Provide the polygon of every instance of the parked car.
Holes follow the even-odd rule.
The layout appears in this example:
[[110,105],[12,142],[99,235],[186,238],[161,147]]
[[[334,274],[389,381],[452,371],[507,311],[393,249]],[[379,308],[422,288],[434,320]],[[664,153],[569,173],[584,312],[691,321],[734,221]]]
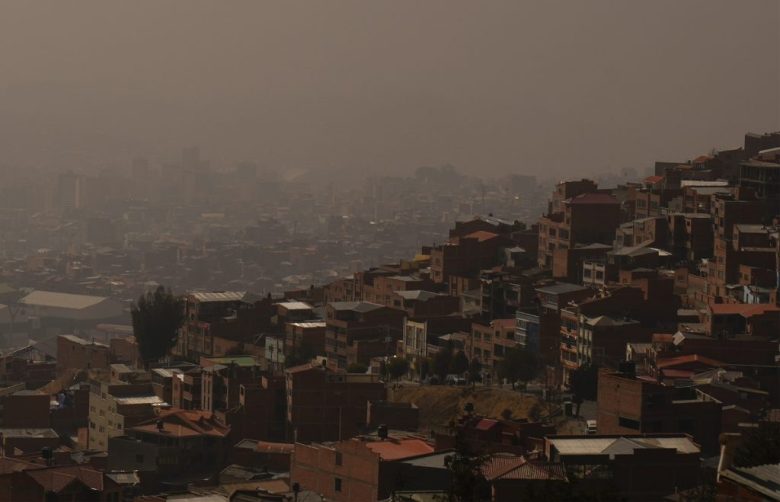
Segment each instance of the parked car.
[[435,375],[425,378],[422,383],[425,385],[438,385],[441,383],[439,377]]
[[597,432],[597,421],[595,420],[587,420],[586,423],[586,433],[590,435],[596,434]]
[[456,385],[463,386],[467,385],[467,381],[464,377],[452,374],[448,375],[445,380],[445,383],[449,385]]

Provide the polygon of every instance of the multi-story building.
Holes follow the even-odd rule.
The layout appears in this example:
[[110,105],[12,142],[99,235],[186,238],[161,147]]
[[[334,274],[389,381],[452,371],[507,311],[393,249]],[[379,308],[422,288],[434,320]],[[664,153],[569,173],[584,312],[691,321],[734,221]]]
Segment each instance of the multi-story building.
[[354,436],[365,426],[367,417],[367,402],[377,401],[386,399],[386,391],[384,383],[380,381],[378,375],[364,374],[350,374],[340,370],[334,370],[318,364],[308,364],[286,369],[287,420],[288,438],[297,442],[322,441],[334,441]]
[[636,378],[631,363],[626,363],[622,372],[600,371],[598,379],[598,410],[597,421],[599,434],[676,433],[683,433],[691,435],[694,441],[701,446],[704,452],[714,454],[719,450],[718,438],[721,428],[721,403],[699,398],[692,387],[664,386],[650,379]]
[[405,312],[378,304],[363,302],[336,302],[326,305],[326,328],[325,349],[327,358],[339,367],[344,368],[353,363],[367,364],[372,357],[391,355],[395,353],[395,342],[402,338],[402,325]]
[[90,449],[102,451],[107,451],[109,438],[124,434],[125,428],[135,425],[154,416],[157,410],[167,406],[154,392],[151,384],[111,384],[104,382],[92,382],[90,390],[88,444]]
[[305,321],[303,322],[288,322],[285,326],[285,330],[284,349],[286,354],[300,353],[313,356],[325,354],[326,321]]
[[348,502],[367,502],[387,499],[396,490],[435,488],[444,489],[449,483],[444,469],[414,469],[413,465],[402,463],[408,459],[419,459],[421,466],[434,451],[434,447],[422,438],[393,432],[386,439],[375,436],[363,436],[329,444],[316,443],[302,444],[296,443],[291,462],[291,482],[300,484],[301,488],[323,494],[329,500]]
[[126,428],[124,435],[114,436],[108,440],[108,468],[112,470],[138,472],[159,482],[164,482],[182,478],[191,479],[197,476],[202,477],[213,474],[223,467],[226,460],[229,447],[228,437],[230,428],[217,420],[214,414],[202,411],[170,410]]
[[84,369],[108,369],[111,359],[109,346],[93,341],[89,341],[74,335],[61,335],[57,337],[57,372],[60,374],[69,369],[81,370]]
[[248,292],[194,292],[185,296],[185,320],[178,337],[176,346],[172,350],[173,354],[197,363],[201,356],[210,357],[224,356],[230,350],[242,342],[250,341],[253,337],[271,326],[271,317],[278,312],[269,297],[257,298]]
[[[620,222],[620,202],[610,194],[596,191],[595,184],[587,184],[591,188],[563,200],[559,200],[561,193],[568,193],[568,183],[562,183],[557,186],[550,204],[550,211],[539,220],[538,265],[547,268],[554,269],[554,259],[557,250],[565,251],[574,248],[576,244],[589,244],[593,243],[612,244],[615,236],[615,231]],[[559,259],[566,258],[565,253],[558,253]]]
[[765,212],[761,202],[752,197],[751,193],[740,189],[733,195],[728,196],[722,195],[715,196],[712,203],[714,230],[714,251],[712,260],[709,264],[708,279],[708,294],[712,302],[713,301],[729,296],[725,285],[738,283],[739,259],[739,252],[734,247],[733,240],[735,224],[760,224],[764,218]]
[[470,336],[466,341],[465,349],[470,359],[476,358],[482,365],[483,373],[495,377],[498,365],[508,350],[517,347],[518,343],[515,337],[517,325],[517,321],[514,317],[509,319],[497,319],[487,322],[476,321],[472,323]]
[[414,369],[418,369],[419,360],[429,357],[440,345],[440,337],[461,331],[469,331],[472,324],[472,320],[457,316],[448,316],[432,318],[405,318],[403,333],[403,347],[404,355],[411,363]]

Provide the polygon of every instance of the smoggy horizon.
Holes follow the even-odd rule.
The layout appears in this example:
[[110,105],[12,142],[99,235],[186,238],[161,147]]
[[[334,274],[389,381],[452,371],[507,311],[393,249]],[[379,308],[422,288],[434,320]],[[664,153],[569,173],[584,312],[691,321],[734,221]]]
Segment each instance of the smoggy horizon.
[[421,165],[452,164],[465,174],[524,174],[564,176],[649,166],[654,160],[682,161],[715,148],[739,147],[744,133],[780,130],[780,3],[773,0],[742,2],[721,1],[516,1],[483,3],[460,1],[398,2],[212,2],[175,0],[166,2],[5,2],[0,25],[0,166],[38,165],[52,169],[129,168],[131,158],[144,155],[157,163],[175,160],[184,146],[197,145],[217,168],[249,160],[271,169],[361,170],[367,172],[407,172]]

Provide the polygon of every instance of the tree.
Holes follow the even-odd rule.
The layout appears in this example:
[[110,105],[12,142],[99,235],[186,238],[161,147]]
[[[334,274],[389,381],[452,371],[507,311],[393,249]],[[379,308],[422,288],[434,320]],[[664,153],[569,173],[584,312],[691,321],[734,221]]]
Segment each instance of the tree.
[[469,369],[469,377],[472,385],[481,380],[482,365],[477,357],[473,357],[470,362]]
[[445,464],[451,476],[450,491],[450,501],[459,502],[469,502],[483,500],[489,493],[489,485],[482,472],[484,465],[489,457],[473,452],[462,436],[462,432],[457,434],[454,453],[445,458]]
[[313,349],[305,345],[294,347],[289,353],[285,355],[285,367],[289,368],[309,363],[315,357],[316,353]]
[[598,367],[594,365],[586,365],[580,367],[571,374],[570,387],[573,394],[573,401],[576,405],[575,416],[579,416],[581,404],[585,400],[594,400],[597,398],[598,380]]
[[431,370],[431,359],[427,358],[422,358],[419,362],[418,367],[420,380],[424,380],[430,374]]
[[499,377],[503,379],[506,378],[512,382],[512,388],[515,389],[515,382],[519,380],[523,382],[527,382],[533,379],[537,374],[539,367],[539,362],[537,356],[531,351],[527,349],[519,347],[515,347],[508,350],[505,354],[504,359],[500,361],[497,368]]
[[450,372],[457,375],[461,375],[466,372],[469,368],[469,361],[467,357],[464,352],[461,350],[454,355],[450,364]]
[[366,373],[368,369],[364,364],[357,363],[353,363],[348,366],[347,371],[349,373]]
[[173,295],[171,291],[161,286],[154,291],[150,291],[142,295],[131,308],[133,332],[138,344],[140,355],[145,365],[158,360],[167,354],[176,344],[179,329],[183,324],[185,317],[183,299]]
[[453,356],[451,348],[443,347],[435,354],[433,361],[433,372],[442,380],[445,378],[449,370]]
[[735,465],[742,467],[751,467],[759,465],[780,463],[780,423],[774,422],[761,422],[759,426],[749,432],[743,433],[743,439],[742,444],[735,450],[734,461]]
[[392,379],[399,379],[409,371],[409,363],[406,359],[397,357],[391,357],[385,366],[385,371],[388,376]]

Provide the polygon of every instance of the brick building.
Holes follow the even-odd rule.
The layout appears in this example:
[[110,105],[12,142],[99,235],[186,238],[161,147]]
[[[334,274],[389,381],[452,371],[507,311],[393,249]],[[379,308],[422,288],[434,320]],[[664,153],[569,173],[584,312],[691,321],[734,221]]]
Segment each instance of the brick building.
[[[326,305],[326,331],[325,346],[326,356],[340,368],[344,368],[353,363],[367,364],[372,357],[391,355],[395,353],[395,342],[402,338],[402,327],[404,312],[377,304],[365,302],[337,302]],[[360,351],[359,343],[374,342],[368,350]]]
[[705,453],[715,454],[719,449],[718,437],[721,425],[721,403],[699,399],[692,388],[679,388],[664,386],[651,379],[636,377],[629,371],[622,373],[616,373],[601,371],[598,377],[598,410],[597,421],[599,434],[676,433],[690,434]]
[[340,370],[333,370],[318,364],[307,364],[286,370],[287,421],[288,437],[298,442],[321,441],[331,441],[353,436],[359,432],[366,424],[368,402],[386,400],[386,388],[376,375],[358,374],[350,374]]
[[431,474],[423,470],[416,470],[401,461],[417,458],[423,458],[434,453],[433,447],[424,440],[414,437],[397,437],[392,431],[386,439],[363,436],[331,444],[312,443],[307,445],[296,443],[291,466],[291,482],[300,484],[301,488],[323,494],[327,499],[342,502],[367,502],[387,499],[394,491],[419,488],[438,484],[442,488],[446,486],[446,471]]
[[176,345],[172,350],[173,354],[195,362],[201,357],[224,356],[227,352],[243,343],[251,341],[254,336],[271,327],[271,319],[278,311],[269,297],[259,298],[245,292],[194,292],[185,296],[185,308],[186,318],[178,336]]
[[90,449],[104,451],[108,450],[108,439],[124,434],[125,428],[130,427],[154,416],[157,410],[166,405],[154,392],[151,384],[111,384],[104,382],[92,382],[90,386],[88,444]]
[[58,374],[63,374],[66,370],[71,369],[79,370],[86,369],[108,369],[111,361],[110,350],[109,346],[101,343],[86,340],[74,335],[61,335],[57,337],[57,370]]
[[568,250],[574,248],[576,244],[589,244],[593,243],[612,244],[615,237],[615,232],[620,222],[620,204],[617,199],[608,193],[592,192],[579,194],[561,202],[552,201],[550,205],[551,210],[556,206],[560,206],[560,211],[551,212],[541,218],[539,222],[539,236],[538,259],[539,267],[554,268],[554,258],[566,258],[566,255],[556,254],[556,250]]

